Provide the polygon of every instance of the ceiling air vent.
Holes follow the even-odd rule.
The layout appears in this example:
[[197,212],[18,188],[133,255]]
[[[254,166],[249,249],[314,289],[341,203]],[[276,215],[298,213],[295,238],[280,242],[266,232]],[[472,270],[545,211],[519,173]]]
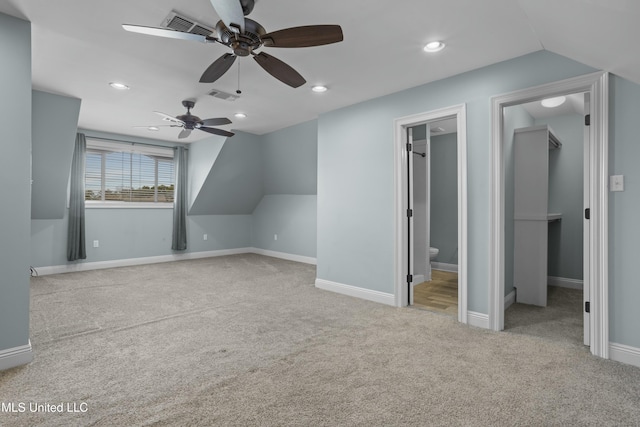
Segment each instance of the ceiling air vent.
[[178,31],[206,36],[213,34],[214,30],[174,11],[172,11],[164,20],[160,26]]
[[211,96],[213,97],[229,101],[234,101],[240,97],[237,95],[227,93],[216,89],[213,89],[207,93]]

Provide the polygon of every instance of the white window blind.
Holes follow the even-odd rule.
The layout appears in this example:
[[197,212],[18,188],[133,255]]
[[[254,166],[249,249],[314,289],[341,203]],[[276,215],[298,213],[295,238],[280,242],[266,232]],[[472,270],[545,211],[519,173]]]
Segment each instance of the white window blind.
[[95,140],[87,138],[87,144],[85,178],[85,199],[89,205],[95,204],[104,205],[128,205],[139,204],[172,205],[174,200],[175,169],[173,156],[174,150],[169,148]]

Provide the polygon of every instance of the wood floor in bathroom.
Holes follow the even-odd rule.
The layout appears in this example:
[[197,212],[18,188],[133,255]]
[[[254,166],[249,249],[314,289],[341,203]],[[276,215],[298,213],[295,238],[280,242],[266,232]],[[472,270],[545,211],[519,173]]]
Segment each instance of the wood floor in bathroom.
[[432,270],[432,280],[428,282],[424,282],[414,287],[414,306],[418,308],[427,309],[457,316],[458,307],[458,274],[454,272],[449,272],[438,270]]

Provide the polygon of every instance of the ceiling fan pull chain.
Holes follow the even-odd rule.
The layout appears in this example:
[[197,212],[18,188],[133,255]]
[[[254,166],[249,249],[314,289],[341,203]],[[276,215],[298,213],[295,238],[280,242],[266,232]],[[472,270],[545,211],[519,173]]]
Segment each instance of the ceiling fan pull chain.
[[243,92],[240,89],[240,62],[238,62],[238,80],[236,93],[239,95]]

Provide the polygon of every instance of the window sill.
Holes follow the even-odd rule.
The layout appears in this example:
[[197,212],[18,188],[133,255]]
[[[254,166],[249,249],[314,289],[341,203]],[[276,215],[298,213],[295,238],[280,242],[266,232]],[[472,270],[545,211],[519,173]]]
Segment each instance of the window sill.
[[140,203],[130,202],[132,203],[112,202],[85,202],[85,209],[173,209],[173,203],[150,203],[146,202]]

